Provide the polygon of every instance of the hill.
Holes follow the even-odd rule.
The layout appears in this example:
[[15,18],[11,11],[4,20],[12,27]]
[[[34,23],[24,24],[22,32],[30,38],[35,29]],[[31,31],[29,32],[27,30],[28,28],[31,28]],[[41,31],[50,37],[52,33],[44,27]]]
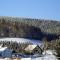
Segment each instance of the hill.
[[60,35],[60,21],[47,20],[39,19],[23,18],[17,17],[7,17],[1,16],[0,19],[0,38],[8,37],[12,37],[25,38],[33,39],[42,40],[44,38],[48,38],[46,39],[51,40],[58,39]]

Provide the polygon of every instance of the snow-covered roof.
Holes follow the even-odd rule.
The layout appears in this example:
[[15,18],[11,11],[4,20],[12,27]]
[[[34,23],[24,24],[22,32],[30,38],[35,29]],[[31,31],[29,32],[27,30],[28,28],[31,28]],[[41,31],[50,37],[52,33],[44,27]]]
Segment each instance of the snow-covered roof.
[[38,45],[29,45],[24,49],[27,51],[31,51]]
[[0,53],[1,52],[7,49],[7,47],[1,47],[0,49]]
[[2,43],[0,46],[0,52],[6,50],[8,48],[6,47],[2,47]]

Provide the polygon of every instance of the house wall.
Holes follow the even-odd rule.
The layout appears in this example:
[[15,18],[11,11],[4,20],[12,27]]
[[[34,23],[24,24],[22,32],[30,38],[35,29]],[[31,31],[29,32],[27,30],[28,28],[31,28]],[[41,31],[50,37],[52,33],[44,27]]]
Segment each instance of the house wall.
[[32,52],[35,54],[42,54],[42,50],[38,45]]
[[7,49],[6,50],[2,52],[2,57],[11,57],[12,55],[12,51],[11,51]]

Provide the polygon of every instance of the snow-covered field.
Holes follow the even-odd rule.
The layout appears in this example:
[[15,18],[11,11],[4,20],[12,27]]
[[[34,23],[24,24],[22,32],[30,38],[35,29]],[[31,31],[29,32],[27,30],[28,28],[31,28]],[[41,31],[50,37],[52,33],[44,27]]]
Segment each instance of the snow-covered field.
[[38,40],[29,39],[21,38],[1,38],[0,41],[11,41],[19,43],[28,43],[26,42],[30,43],[29,42],[34,44],[38,44],[38,45],[42,42]]

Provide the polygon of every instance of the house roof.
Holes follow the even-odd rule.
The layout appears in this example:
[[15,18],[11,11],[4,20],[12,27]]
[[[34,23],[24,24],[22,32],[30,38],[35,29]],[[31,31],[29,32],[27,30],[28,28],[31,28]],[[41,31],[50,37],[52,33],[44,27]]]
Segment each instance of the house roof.
[[8,48],[6,47],[1,47],[0,50],[0,52],[6,50]]
[[2,47],[2,43],[0,46],[0,52],[1,52],[7,49],[7,47]]
[[38,45],[29,45],[24,49],[27,51],[31,51]]

